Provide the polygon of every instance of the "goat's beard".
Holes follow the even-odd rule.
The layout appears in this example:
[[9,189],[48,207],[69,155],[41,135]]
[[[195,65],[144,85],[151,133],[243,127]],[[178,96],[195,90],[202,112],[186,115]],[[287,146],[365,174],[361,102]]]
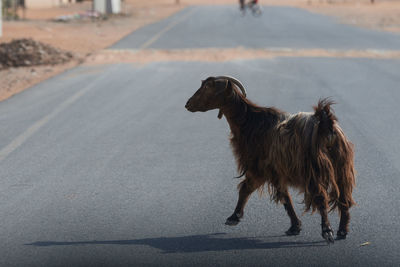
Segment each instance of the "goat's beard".
[[219,120],[220,119],[221,119],[223,115],[223,113],[221,109],[220,108],[217,116]]

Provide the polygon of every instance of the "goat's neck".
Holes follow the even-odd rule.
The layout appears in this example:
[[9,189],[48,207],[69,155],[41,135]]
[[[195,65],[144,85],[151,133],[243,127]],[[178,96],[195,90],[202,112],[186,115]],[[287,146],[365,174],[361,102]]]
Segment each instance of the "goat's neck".
[[221,110],[226,118],[230,127],[233,136],[239,136],[240,134],[240,130],[243,125],[246,121],[246,119],[248,112],[250,112],[248,105],[243,99],[238,98],[231,101],[230,101],[221,108]]

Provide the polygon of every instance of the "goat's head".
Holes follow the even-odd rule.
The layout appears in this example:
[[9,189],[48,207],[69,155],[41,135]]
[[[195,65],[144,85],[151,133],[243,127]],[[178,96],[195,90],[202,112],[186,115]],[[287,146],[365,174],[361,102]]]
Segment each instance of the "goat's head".
[[[241,91],[244,97],[246,97],[246,92],[243,85],[236,79],[232,77],[228,76],[220,76],[216,77],[210,77],[205,80],[203,80],[201,86],[195,93],[187,102],[185,106],[189,111],[194,112],[200,111],[202,112],[223,107],[228,101],[229,96],[234,92],[234,85],[238,87]],[[221,110],[218,115],[218,119],[222,117]]]

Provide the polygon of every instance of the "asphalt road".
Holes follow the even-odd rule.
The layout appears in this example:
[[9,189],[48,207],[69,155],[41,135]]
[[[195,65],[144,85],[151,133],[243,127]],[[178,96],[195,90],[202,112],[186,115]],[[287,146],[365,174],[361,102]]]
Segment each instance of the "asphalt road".
[[[399,190],[400,186],[400,120],[400,60],[386,60],[362,58],[279,57],[266,60],[238,60],[221,63],[197,62],[156,62],[145,65],[123,64],[77,67],[0,103],[0,209],[1,221],[0,240],[0,266],[379,266],[398,266],[400,262]],[[224,226],[225,220],[232,212],[237,200],[235,163],[228,142],[229,129],[225,120],[218,120],[216,111],[191,114],[184,109],[184,105],[206,76],[228,74],[239,78],[247,88],[249,98],[262,105],[275,106],[290,112],[309,111],[320,97],[331,96],[338,104],[334,107],[343,129],[356,147],[357,186],[354,195],[358,205],[351,210],[352,219],[348,238],[329,246],[320,237],[320,218],[318,214],[302,214],[303,231],[296,237],[283,236],[290,223],[282,206],[270,203],[268,196],[254,195],[249,201],[243,221],[236,227]],[[166,20],[143,28],[116,44],[112,49],[235,47],[270,48],[399,49],[400,36],[341,25],[332,19],[293,8],[265,7],[261,18],[241,17],[233,6],[189,8]],[[302,213],[302,197],[294,193],[297,213]],[[333,213],[329,216],[336,231],[338,224],[338,214]]]
[[[171,24],[175,27],[160,37],[158,41],[148,47],[158,49],[207,48],[211,47],[220,48],[241,46],[248,48],[315,48],[338,49],[400,49],[400,37],[385,33],[358,28],[337,23],[334,19],[321,15],[314,14],[302,9],[287,7],[279,7],[271,6],[263,8],[263,17],[254,17],[250,15],[242,17],[238,14],[238,7],[233,6],[209,6],[191,7],[165,20],[143,28],[128,36],[117,43],[112,47],[121,49],[130,48],[139,48],[148,41],[151,35],[157,35],[166,24]],[[185,19],[188,15],[191,19]]]

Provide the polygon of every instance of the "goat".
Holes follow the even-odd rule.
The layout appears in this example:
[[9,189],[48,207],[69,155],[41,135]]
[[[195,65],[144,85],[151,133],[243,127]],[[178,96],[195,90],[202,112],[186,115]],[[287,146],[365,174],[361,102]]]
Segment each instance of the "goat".
[[291,221],[291,226],[285,233],[289,235],[298,235],[301,230],[301,222],[296,214],[288,188],[293,187],[304,193],[305,212],[312,209],[312,213],[318,210],[321,216],[322,237],[329,243],[334,243],[333,231],[328,220],[328,212],[338,209],[340,216],[339,228],[337,232],[337,239],[346,239],[350,217],[349,208],[355,204],[352,196],[352,192],[355,185],[355,178],[353,145],[346,137],[330,107],[334,102],[329,99],[320,99],[313,112],[300,112],[292,115],[272,107],[259,107],[246,98],[246,91],[243,85],[237,79],[228,76],[208,77],[202,82],[201,86],[187,102],[185,106],[188,111],[193,112],[219,109],[218,118],[226,117],[231,131],[230,141],[237,163],[240,177],[245,176],[238,186],[239,196],[237,204],[233,213],[226,221],[225,225],[237,225],[244,214],[244,208],[251,194],[257,189],[261,192],[266,184],[272,200],[282,203]]

